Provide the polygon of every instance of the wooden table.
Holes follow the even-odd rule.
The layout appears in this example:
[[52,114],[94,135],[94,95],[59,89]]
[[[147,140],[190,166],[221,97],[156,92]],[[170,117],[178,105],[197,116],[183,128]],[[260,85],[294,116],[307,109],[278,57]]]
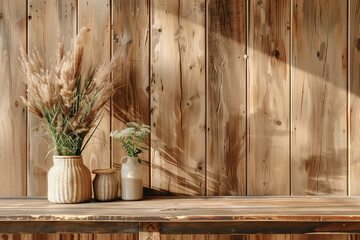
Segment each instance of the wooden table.
[[105,202],[93,202],[78,204],[51,204],[44,198],[0,198],[0,233],[7,233],[140,233],[140,239],[146,239],[151,235],[156,239],[162,234],[224,234],[295,233],[299,234],[308,233],[360,233],[360,197],[354,197],[176,197],[172,198],[153,198],[130,202],[125,201]]

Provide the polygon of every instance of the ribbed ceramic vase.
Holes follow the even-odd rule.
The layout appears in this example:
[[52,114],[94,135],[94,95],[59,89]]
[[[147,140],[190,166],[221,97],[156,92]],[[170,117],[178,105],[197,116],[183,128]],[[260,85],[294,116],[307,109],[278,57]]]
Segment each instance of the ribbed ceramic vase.
[[82,156],[54,156],[53,159],[54,166],[48,171],[48,201],[55,203],[76,203],[88,201],[92,197],[91,180],[91,174],[89,170],[83,163]]
[[118,191],[118,185],[115,173],[116,173],[116,169],[97,169],[92,171],[92,173],[96,174],[96,175],[93,181],[94,196],[96,200],[101,201],[110,201],[116,199]]

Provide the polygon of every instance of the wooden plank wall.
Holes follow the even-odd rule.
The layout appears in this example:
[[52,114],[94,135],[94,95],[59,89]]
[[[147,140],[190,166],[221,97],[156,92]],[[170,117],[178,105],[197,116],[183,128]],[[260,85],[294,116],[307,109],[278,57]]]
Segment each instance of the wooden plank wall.
[[247,52],[247,37],[246,0],[232,0],[230,1],[212,0],[208,2],[208,29],[207,33],[208,39],[207,64],[208,64],[207,87],[207,189],[207,195],[246,195],[246,152],[247,148],[246,129],[246,89],[247,84],[246,79],[246,69],[247,65],[244,56]]
[[[71,40],[76,34],[76,4],[75,0],[59,1],[28,0],[28,26],[27,39],[30,55],[35,48],[45,60],[46,67],[50,65],[52,60],[56,54],[56,44],[58,37],[58,32],[65,34],[64,40],[68,50]],[[28,170],[27,181],[27,193],[29,196],[44,195],[47,191],[47,171],[52,165],[52,154],[49,147],[49,138],[45,133],[45,125],[37,118],[30,113],[28,116],[28,140],[27,163]]]
[[151,125],[152,129],[151,142],[152,149],[151,162],[151,187],[161,192],[167,192],[190,195],[203,195],[205,191],[205,131],[205,117],[206,113],[205,102],[205,15],[205,0],[195,1],[191,0],[173,1],[153,0],[151,4],[151,91]]
[[[26,0],[22,1],[0,0],[0,111],[0,196],[46,195],[46,174],[52,162],[43,125],[26,110],[19,97],[25,94],[26,87],[19,72],[18,48],[21,44],[30,54],[36,46],[49,65],[54,57],[58,31],[64,39],[67,50],[78,29],[84,26],[91,28],[87,51],[90,60],[108,61],[116,51],[120,51],[117,68],[113,74],[113,81],[118,85],[117,92],[109,106],[94,140],[84,154],[85,162],[90,169],[113,167],[121,170],[120,158],[125,154],[108,136],[111,130],[123,128],[126,121],[138,121],[152,125],[151,141],[146,142],[152,151],[142,155],[144,170],[144,186],[148,194],[159,195],[359,195],[360,152],[357,146],[360,142],[360,27],[360,0],[133,0],[108,0],[104,1],[86,0]],[[359,239],[358,235],[328,235],[304,236],[300,235],[212,236],[175,236],[161,236],[168,239]],[[52,234],[48,235],[0,235],[0,239],[138,239],[137,234],[117,235]]]
[[249,122],[249,145],[250,150],[249,157],[250,161],[249,190],[249,195],[289,195],[290,191],[290,183],[289,179],[290,175],[290,133],[289,129],[290,123],[290,90],[290,1],[286,0],[277,0],[273,1],[251,1],[249,17],[250,21],[249,42],[248,46],[249,50],[249,79],[250,89],[249,93],[250,107],[248,110]]
[[293,113],[292,156],[293,171],[292,178],[292,193],[296,195],[322,195],[326,194],[337,195],[347,195],[347,137],[348,133],[347,124],[347,42],[347,5],[337,1],[308,1],[294,0],[293,11],[293,48],[292,65],[293,70],[292,81],[293,86],[292,109]]

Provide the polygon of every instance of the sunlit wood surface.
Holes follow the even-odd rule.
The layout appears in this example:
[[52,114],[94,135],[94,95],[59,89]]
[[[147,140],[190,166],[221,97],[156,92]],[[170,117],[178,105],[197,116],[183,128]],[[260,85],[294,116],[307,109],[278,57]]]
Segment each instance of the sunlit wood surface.
[[151,198],[140,201],[91,202],[80,204],[51,204],[44,198],[0,198],[0,232],[7,233],[97,233],[134,233],[140,233],[140,239],[147,239],[153,235],[157,238],[162,234],[279,234],[330,233],[360,233],[360,197],[224,197],[165,197],[161,198]]
[[360,221],[360,197],[180,197],[172,198],[155,198],[136,201],[94,202],[79,204],[54,204],[49,202],[44,198],[0,198],[0,221],[107,221],[116,222],[120,221],[147,222],[197,222],[222,221],[226,222],[241,221]]

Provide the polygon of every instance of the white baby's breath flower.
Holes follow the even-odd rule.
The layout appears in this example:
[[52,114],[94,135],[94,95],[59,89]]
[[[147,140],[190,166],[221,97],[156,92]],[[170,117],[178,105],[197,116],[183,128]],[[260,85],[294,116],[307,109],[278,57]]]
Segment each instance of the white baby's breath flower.
[[141,131],[144,133],[149,134],[151,132],[150,129],[146,128],[141,128]]
[[135,134],[136,137],[142,137],[144,133],[141,131],[136,131]]
[[128,122],[126,125],[127,127],[140,128],[140,125],[138,123],[132,122]]
[[127,128],[123,130],[116,136],[117,138],[122,137],[127,137],[135,133],[136,131],[134,127],[131,127]]
[[[122,143],[124,149],[126,149],[128,156],[135,157],[140,157],[137,155],[143,153],[143,149],[149,151],[149,149],[145,147],[141,147],[141,143],[145,140],[145,138],[150,132],[150,126],[144,124],[140,126],[140,124],[134,122],[130,122],[125,125],[129,127],[125,129],[120,132],[115,131],[111,133],[111,136],[115,138],[115,140]],[[141,162],[140,158],[138,158],[138,161]]]

